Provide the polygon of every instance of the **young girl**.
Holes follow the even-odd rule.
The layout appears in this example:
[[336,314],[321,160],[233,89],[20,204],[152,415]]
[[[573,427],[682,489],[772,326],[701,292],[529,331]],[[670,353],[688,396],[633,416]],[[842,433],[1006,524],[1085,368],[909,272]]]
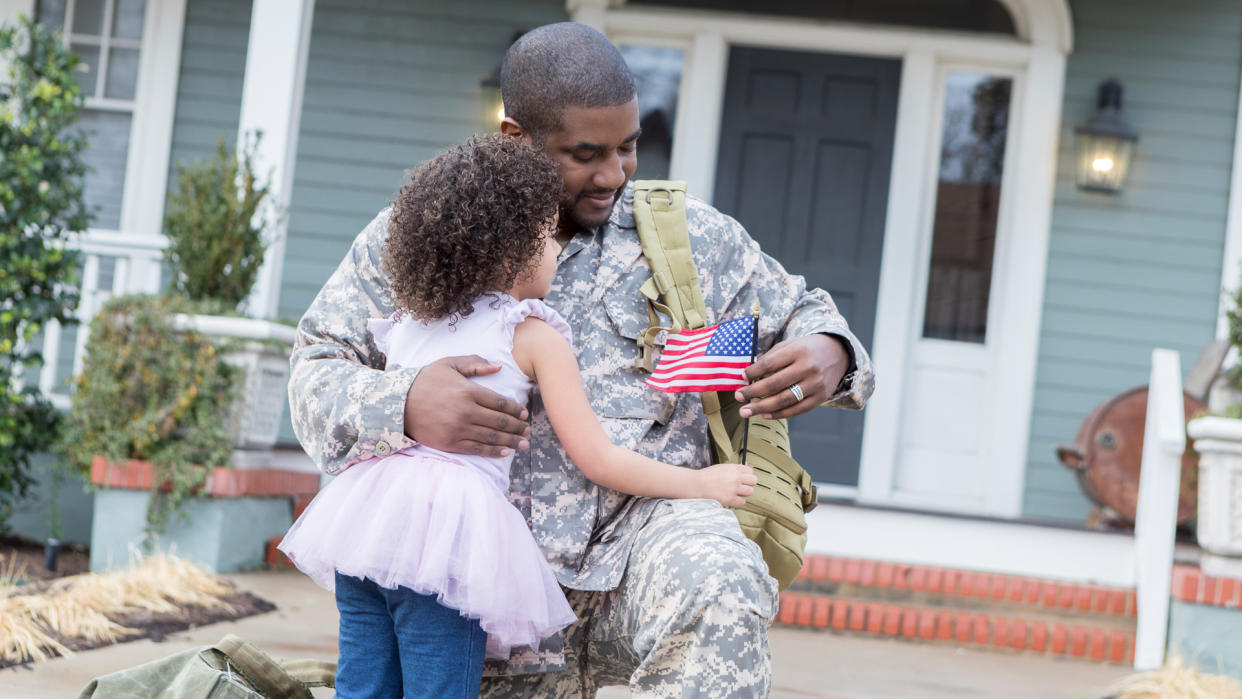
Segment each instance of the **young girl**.
[[[478,693],[484,656],[505,659],[515,646],[532,646],[576,619],[521,515],[506,499],[512,455],[496,458],[446,453],[420,445],[351,466],[324,488],[290,530],[280,547],[305,574],[335,593],[340,613],[340,656],[335,687],[339,697],[468,697]],[[557,267],[556,221],[562,183],[552,162],[541,152],[510,136],[477,137],[419,166],[393,203],[383,260],[399,310],[390,318],[367,323],[389,367],[423,366],[442,357],[475,354],[502,366],[498,373],[474,379],[481,385],[523,404],[537,382],[551,423],[569,455],[591,480],[602,486],[640,496],[714,499],[729,507],[743,505],[756,479],[748,467],[725,463],[700,470],[672,467],[611,444],[588,403],[571,346],[570,329],[562,317],[538,299],[548,294]]]

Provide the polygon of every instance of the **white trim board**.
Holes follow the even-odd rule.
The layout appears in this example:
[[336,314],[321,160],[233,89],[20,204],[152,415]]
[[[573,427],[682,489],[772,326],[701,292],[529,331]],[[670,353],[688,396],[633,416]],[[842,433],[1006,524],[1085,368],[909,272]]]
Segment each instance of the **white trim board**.
[[948,517],[915,512],[894,511],[823,502],[807,516],[808,532],[807,553],[914,564],[1134,588],[1136,579],[1134,539],[1131,535],[1059,528],[1003,520]]

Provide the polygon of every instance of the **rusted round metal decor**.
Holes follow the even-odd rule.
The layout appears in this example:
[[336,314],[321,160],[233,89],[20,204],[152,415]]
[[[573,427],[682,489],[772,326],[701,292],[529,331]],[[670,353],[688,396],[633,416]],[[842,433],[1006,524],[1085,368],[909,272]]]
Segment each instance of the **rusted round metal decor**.
[[[1082,491],[1096,504],[1113,511],[1127,522],[1133,523],[1137,505],[1143,446],[1148,389],[1144,386],[1129,390],[1097,406],[1081,425],[1072,447],[1057,448],[1058,458],[1069,468],[1075,471]],[[1177,520],[1184,523],[1194,518],[1197,505],[1197,476],[1198,456],[1188,443],[1183,456]],[[1183,394],[1186,420],[1205,409],[1203,402],[1188,394]]]

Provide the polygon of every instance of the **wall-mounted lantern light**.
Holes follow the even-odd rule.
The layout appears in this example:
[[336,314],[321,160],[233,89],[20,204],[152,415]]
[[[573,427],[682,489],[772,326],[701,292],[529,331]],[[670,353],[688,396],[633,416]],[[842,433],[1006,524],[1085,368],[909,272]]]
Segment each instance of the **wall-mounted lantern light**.
[[1120,192],[1127,176],[1138,135],[1121,114],[1122,86],[1116,79],[1109,79],[1099,85],[1097,108],[1086,124],[1077,127],[1077,172],[1076,179],[1078,187],[1085,190],[1113,193]]

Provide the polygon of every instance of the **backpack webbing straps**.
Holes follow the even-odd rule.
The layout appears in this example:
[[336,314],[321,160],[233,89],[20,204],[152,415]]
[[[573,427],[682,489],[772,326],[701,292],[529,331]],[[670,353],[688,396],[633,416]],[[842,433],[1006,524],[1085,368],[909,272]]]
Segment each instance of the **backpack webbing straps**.
[[[636,363],[641,370],[652,371],[651,355],[655,336],[661,331],[700,328],[706,326],[706,309],[690,245],[685,208],[685,181],[635,180],[634,185],[634,214],[642,251],[652,271],[652,277],[640,290],[648,300],[649,328],[638,337],[639,357]],[[723,418],[719,397],[714,391],[700,393],[709,428],[719,462],[737,462],[737,456]],[[669,316],[677,328],[660,328],[657,310]]]

